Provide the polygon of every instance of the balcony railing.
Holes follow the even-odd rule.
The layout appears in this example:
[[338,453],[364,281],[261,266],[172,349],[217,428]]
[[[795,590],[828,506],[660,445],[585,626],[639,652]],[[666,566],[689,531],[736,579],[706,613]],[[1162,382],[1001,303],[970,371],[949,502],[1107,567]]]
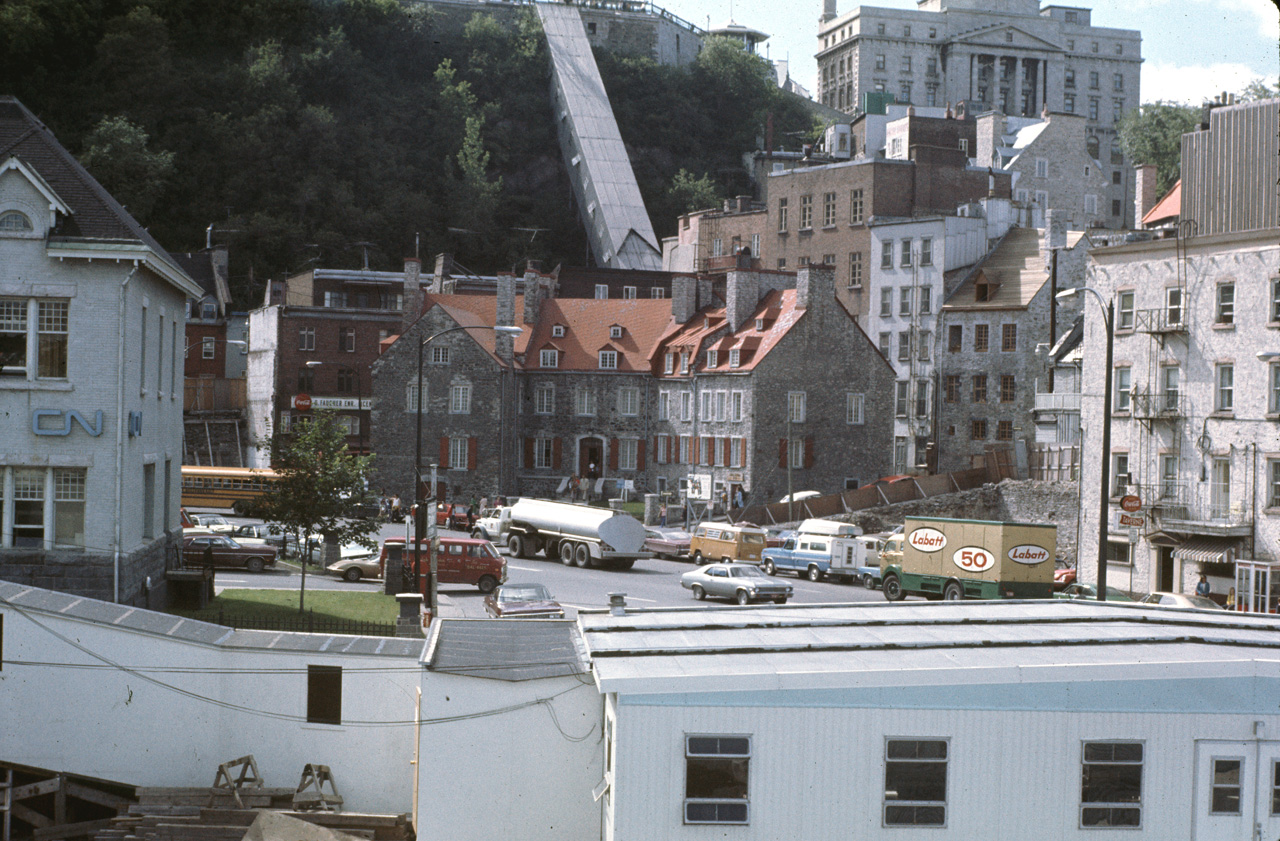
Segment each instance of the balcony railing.
[[1034,410],[1039,411],[1064,412],[1081,412],[1081,393],[1073,393],[1037,392],[1035,395]]
[[1178,333],[1187,332],[1185,314],[1181,308],[1167,309],[1169,308],[1140,310],[1135,313],[1135,331],[1155,334]]
[[184,378],[184,411],[190,412],[205,411],[243,411],[247,406],[246,380],[242,378],[233,379],[225,378]]
[[1211,483],[1168,481],[1136,487],[1145,507],[1160,518],[1160,525],[1168,531],[1231,536],[1248,533],[1251,528],[1252,517],[1244,500],[1244,488],[1234,488],[1232,493],[1215,492]]
[[1132,411],[1135,417],[1142,419],[1155,419],[1176,420],[1185,416],[1183,395],[1176,390],[1152,393],[1134,392],[1131,397]]

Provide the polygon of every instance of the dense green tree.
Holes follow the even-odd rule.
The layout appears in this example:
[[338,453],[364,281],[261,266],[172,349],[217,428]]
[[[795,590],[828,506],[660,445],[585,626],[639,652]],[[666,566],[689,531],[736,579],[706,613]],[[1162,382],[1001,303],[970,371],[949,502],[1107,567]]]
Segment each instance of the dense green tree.
[[1120,123],[1119,134],[1121,147],[1128,158],[1138,164],[1154,164],[1157,168],[1157,193],[1162,196],[1169,191],[1180,176],[1181,134],[1194,130],[1200,118],[1200,109],[1166,102],[1147,103],[1125,114]]
[[682,167],[675,175],[667,192],[672,204],[683,209],[683,213],[717,206],[720,197],[713,182],[707,175],[696,178]]
[[150,214],[164,188],[165,181],[173,171],[173,152],[150,150],[147,132],[125,118],[120,116],[103,118],[86,139],[86,147],[81,161],[114,197],[137,217],[144,218]]

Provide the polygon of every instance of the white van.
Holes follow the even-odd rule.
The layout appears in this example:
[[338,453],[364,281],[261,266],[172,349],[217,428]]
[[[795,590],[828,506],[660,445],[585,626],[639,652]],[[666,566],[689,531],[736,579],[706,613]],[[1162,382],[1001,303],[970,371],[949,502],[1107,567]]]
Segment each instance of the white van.
[[807,534],[846,537],[855,537],[863,534],[862,529],[854,524],[818,518],[812,518],[802,521],[798,530],[799,534]]

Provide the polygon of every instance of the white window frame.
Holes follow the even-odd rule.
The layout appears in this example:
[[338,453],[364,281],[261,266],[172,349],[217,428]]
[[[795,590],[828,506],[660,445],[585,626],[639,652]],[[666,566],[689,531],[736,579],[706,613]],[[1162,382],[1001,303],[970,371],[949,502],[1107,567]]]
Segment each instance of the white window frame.
[[662,421],[670,420],[670,392],[666,391],[660,391],[658,397],[657,420]]
[[1174,286],[1166,288],[1165,303],[1165,319],[1168,326],[1181,326],[1184,318],[1184,308],[1183,303],[1184,295],[1182,286]]
[[575,391],[575,415],[580,416],[595,416],[597,413],[597,396],[595,390],[587,386],[579,386]]
[[533,446],[533,468],[538,469],[552,469],[554,462],[554,439],[550,437],[545,437],[539,436],[534,439]]
[[623,286],[622,295],[623,299],[629,300],[637,298],[637,286]]
[[[418,384],[416,379],[409,381],[406,385],[405,411],[409,413],[417,413],[418,409]],[[424,391],[429,394],[428,382],[424,381],[422,385]]]
[[216,358],[216,341],[215,337],[206,337],[202,338],[201,359],[210,360]]
[[718,350],[714,349],[708,349],[706,352],[706,368],[713,368],[718,367]]
[[450,403],[449,414],[471,414],[472,385],[468,383],[456,383],[451,385],[450,394]]
[[743,461],[743,439],[739,437],[730,437],[730,452],[729,467],[734,468],[740,468],[744,466]]
[[446,345],[431,345],[431,354],[429,360],[429,364],[434,365],[448,365],[450,362],[450,348]]
[[632,438],[623,438],[619,440],[618,463],[618,470],[634,471],[638,469],[638,439]]
[[1235,282],[1224,282],[1218,284],[1215,295],[1215,324],[1222,325],[1231,325],[1235,323],[1234,315],[1235,305]]
[[534,393],[534,414],[543,415],[550,415],[555,413],[555,384],[544,383],[535,386]]
[[730,406],[730,418],[731,422],[741,422],[744,417],[744,392],[740,391],[734,391],[731,393]]
[[687,422],[692,420],[693,404],[693,397],[692,392],[685,390],[680,392],[681,401],[681,420]]
[[850,425],[863,425],[865,422],[865,393],[848,392],[846,395],[846,423]]
[[1117,293],[1116,320],[1116,330],[1132,330],[1135,325],[1135,292],[1131,290],[1123,290]]
[[620,416],[631,417],[639,416],[639,388],[631,386],[625,386],[618,389],[618,412]]
[[788,421],[791,423],[804,423],[806,420],[807,408],[807,392],[803,391],[790,391],[788,394]]
[[609,299],[609,288],[607,284],[596,284],[594,288],[594,295],[595,299]]
[[601,350],[598,355],[598,365],[600,370],[617,370],[618,356],[617,351],[611,350]]
[[1132,408],[1132,366],[1117,366],[1114,370],[1114,403],[1113,412],[1118,413],[1129,413]]
[[1214,385],[1214,411],[1226,413],[1234,412],[1234,363],[1220,363],[1215,366]]
[[672,374],[674,371],[674,359],[675,355],[671,352],[664,353],[664,374]]
[[470,450],[468,437],[449,437],[449,469],[455,471],[468,471]]
[[729,352],[729,368],[736,368],[740,367],[740,349],[736,348],[731,348]]
[[[610,328],[610,339],[618,339],[622,337],[622,328],[618,325],[612,325]],[[635,287],[628,287],[633,289]]]
[[541,368],[558,368],[558,363],[559,351],[555,349],[541,349],[539,359],[539,364]]

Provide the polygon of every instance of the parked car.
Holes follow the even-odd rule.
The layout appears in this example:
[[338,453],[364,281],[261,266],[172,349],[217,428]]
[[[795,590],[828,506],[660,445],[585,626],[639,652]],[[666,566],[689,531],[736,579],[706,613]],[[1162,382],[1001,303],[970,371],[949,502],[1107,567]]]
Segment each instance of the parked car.
[[227,567],[242,568],[255,573],[262,572],[265,567],[275,567],[278,551],[268,544],[244,544],[224,534],[194,534],[184,538],[183,548],[185,561],[189,566],[199,566],[209,563],[216,567]]
[[1062,561],[1058,561],[1055,567],[1053,579],[1053,586],[1055,591],[1059,591],[1076,581],[1077,575],[1077,568]]
[[690,546],[694,562],[702,565],[711,559],[758,564],[766,544],[766,534],[764,530],[751,524],[729,524],[714,522],[703,522],[695,528]]
[[[1071,583],[1053,594],[1054,598],[1069,599],[1084,599],[1097,600],[1097,589],[1092,585],[1081,583]],[[1132,596],[1124,591],[1110,587],[1106,587],[1107,601],[1132,603],[1136,601]]]
[[1221,610],[1225,609],[1211,599],[1199,595],[1164,592],[1153,592],[1141,599],[1139,603],[1182,609],[1200,609]]
[[485,609],[488,615],[495,618],[564,618],[565,611],[544,585],[536,583],[513,583],[504,585],[484,598]]
[[791,584],[769,578],[753,564],[720,562],[706,565],[685,573],[681,577],[682,587],[691,590],[695,599],[702,600],[709,596],[734,600],[742,606],[755,601],[771,601],[784,605],[794,592]]
[[188,514],[193,526],[198,527],[207,528],[211,531],[230,534],[236,527],[220,514],[199,513],[197,514]]
[[260,524],[246,524],[235,527],[231,534],[234,539],[250,538],[264,541],[280,548],[284,548],[291,538],[280,525],[259,523]]
[[436,517],[437,527],[464,531],[468,530],[467,505],[460,503],[445,503],[437,506]]
[[382,574],[378,551],[358,544],[351,544],[340,547],[340,560],[326,567],[326,572],[340,577],[349,582],[357,582],[364,578],[380,578]]
[[[437,571],[439,584],[469,584],[477,586],[482,593],[488,594],[507,580],[507,564],[491,542],[482,539],[451,537],[441,537],[438,542]],[[392,565],[393,573],[412,556],[416,545],[412,542],[406,544],[404,538],[392,537],[384,541],[379,561],[380,568],[385,571],[388,564]],[[421,591],[426,592],[429,565],[429,543],[422,542],[419,565]]]
[[688,532],[678,528],[662,527],[647,527],[645,533],[644,550],[654,553],[655,557],[676,560],[684,559],[688,556],[692,538]]

